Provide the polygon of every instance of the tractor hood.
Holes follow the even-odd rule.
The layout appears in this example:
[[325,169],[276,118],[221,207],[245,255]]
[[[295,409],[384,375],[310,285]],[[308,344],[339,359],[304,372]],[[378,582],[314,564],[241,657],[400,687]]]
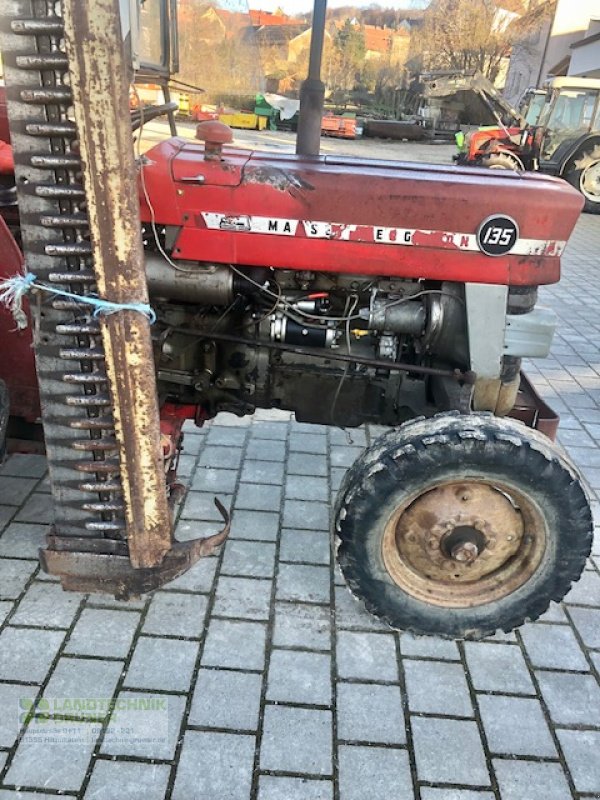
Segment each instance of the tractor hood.
[[[173,258],[259,266],[447,280],[524,285],[556,282],[560,276],[559,259],[581,211],[582,197],[560,179],[511,172],[331,156],[313,157],[247,151],[224,146],[217,157],[207,159],[202,143],[175,138],[162,143],[145,154],[144,179],[157,223],[179,227]],[[149,222],[152,213],[141,196],[142,219]]]

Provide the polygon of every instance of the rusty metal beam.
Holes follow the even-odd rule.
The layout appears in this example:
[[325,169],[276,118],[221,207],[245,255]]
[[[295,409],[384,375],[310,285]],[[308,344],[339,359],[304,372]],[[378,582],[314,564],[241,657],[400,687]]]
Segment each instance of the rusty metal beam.
[[[96,280],[100,297],[119,303],[148,303],[148,296],[144,269],[136,175],[129,110],[129,66],[124,59],[120,25],[119,0],[62,0],[64,23],[75,118],[82,161]],[[160,564],[171,545],[172,533],[160,438],[158,402],[149,321],[136,311],[123,311],[102,318],[101,329],[120,460],[127,535],[131,563],[134,568],[151,568]]]

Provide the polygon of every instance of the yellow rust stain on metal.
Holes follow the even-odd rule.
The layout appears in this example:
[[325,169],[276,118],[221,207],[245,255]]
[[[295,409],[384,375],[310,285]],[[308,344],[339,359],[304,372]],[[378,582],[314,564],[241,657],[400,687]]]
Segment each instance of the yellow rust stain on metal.
[[[75,116],[82,160],[94,259],[94,269],[100,296],[115,302],[148,302],[148,295],[145,275],[135,168],[128,102],[128,67],[124,62],[120,36],[118,0],[92,0],[84,4],[77,0],[62,0]],[[101,328],[119,452],[130,559],[134,567],[157,566],[171,546],[172,536],[164,473],[155,375],[149,322],[143,315],[127,311],[103,318]]]

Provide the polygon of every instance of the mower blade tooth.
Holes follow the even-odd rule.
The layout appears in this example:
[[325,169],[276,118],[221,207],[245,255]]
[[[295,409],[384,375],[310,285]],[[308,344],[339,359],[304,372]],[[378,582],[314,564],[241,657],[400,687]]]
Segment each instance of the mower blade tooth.
[[92,255],[92,245],[88,242],[67,243],[55,242],[47,244],[44,248],[46,255],[56,257],[71,257],[80,256],[84,257]]
[[12,20],[10,26],[13,33],[18,35],[35,36],[62,36],[64,33],[64,24],[62,19],[58,17],[39,18],[25,19],[18,19]]
[[78,488],[83,492],[98,494],[122,494],[120,483],[114,482],[106,481],[104,482],[86,482],[77,484]]
[[56,215],[44,215],[40,217],[40,223],[43,227],[50,228],[59,228],[64,229],[73,228],[77,229],[89,227],[89,221],[86,216],[81,214],[63,215],[58,214]]
[[53,70],[68,71],[68,59],[65,53],[59,52],[55,53],[48,53],[42,54],[38,53],[34,53],[17,56],[15,62],[19,69],[28,70]]
[[23,102],[30,104],[49,106],[50,105],[70,105],[72,102],[72,91],[67,87],[59,87],[57,88],[50,88],[30,89],[22,90],[20,94]]
[[59,357],[66,360],[88,361],[86,360],[95,361],[104,360],[105,356],[104,351],[99,348],[63,348],[59,350]]
[[108,501],[100,501],[96,502],[86,502],[82,503],[82,508],[85,510],[100,513],[122,513],[124,508],[122,502]]
[[124,532],[126,528],[126,524],[124,520],[112,520],[108,521],[98,520],[92,520],[85,523],[85,527],[88,531],[117,533]]
[[51,170],[60,169],[81,169],[81,162],[80,157],[72,153],[50,154],[32,154],[29,159],[32,166],[38,169],[47,169]]
[[101,430],[114,433],[114,421],[112,418],[92,417],[82,419],[72,420],[68,422],[69,427],[75,430],[82,430],[97,431]]
[[42,184],[35,187],[35,192],[36,196],[44,198],[61,199],[80,199],[85,197],[85,193],[83,187],[78,185],[65,186],[59,185]]
[[120,463],[115,460],[109,460],[105,459],[91,462],[74,462],[73,465],[75,469],[79,472],[90,474],[116,474],[120,473]]
[[62,122],[46,122],[38,119],[38,121],[27,123],[25,127],[26,133],[30,136],[44,138],[60,138],[66,140],[71,140],[76,138],[77,134],[76,128],[74,123],[68,121]]
[[56,325],[56,333],[63,335],[83,335],[98,336],[100,333],[100,326],[96,323],[67,323],[63,324]]
[[114,452],[118,450],[118,444],[115,438],[106,438],[82,440],[77,440],[70,443],[71,448],[78,451],[93,452]]

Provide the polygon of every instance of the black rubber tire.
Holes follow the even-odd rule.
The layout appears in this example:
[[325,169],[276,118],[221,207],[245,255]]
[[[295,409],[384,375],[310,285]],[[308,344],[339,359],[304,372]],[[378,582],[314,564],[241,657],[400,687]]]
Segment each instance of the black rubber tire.
[[[428,419],[413,420],[379,438],[355,463],[345,476],[336,501],[334,521],[338,560],[349,587],[369,611],[393,627],[420,635],[436,635],[449,638],[480,639],[501,629],[507,632],[529,620],[535,620],[545,611],[552,600],[560,601],[581,575],[591,548],[593,527],[588,497],[576,468],[546,437],[513,420],[500,419],[486,413],[464,416],[453,412]],[[382,556],[382,539],[386,523],[404,499],[441,481],[462,480],[469,478],[494,479],[523,493],[541,510],[546,524],[547,544],[539,566],[529,579],[514,592],[498,600],[469,608],[448,608],[426,603],[403,591],[388,574]]]
[[574,188],[581,193],[584,199],[584,211],[593,214],[600,214],[600,196],[598,197],[598,201],[594,202],[582,192],[581,181],[584,169],[571,169],[564,177]]
[[508,153],[498,152],[485,157],[480,162],[482,167],[497,169],[505,169],[518,172],[523,170],[524,168],[517,158]]

